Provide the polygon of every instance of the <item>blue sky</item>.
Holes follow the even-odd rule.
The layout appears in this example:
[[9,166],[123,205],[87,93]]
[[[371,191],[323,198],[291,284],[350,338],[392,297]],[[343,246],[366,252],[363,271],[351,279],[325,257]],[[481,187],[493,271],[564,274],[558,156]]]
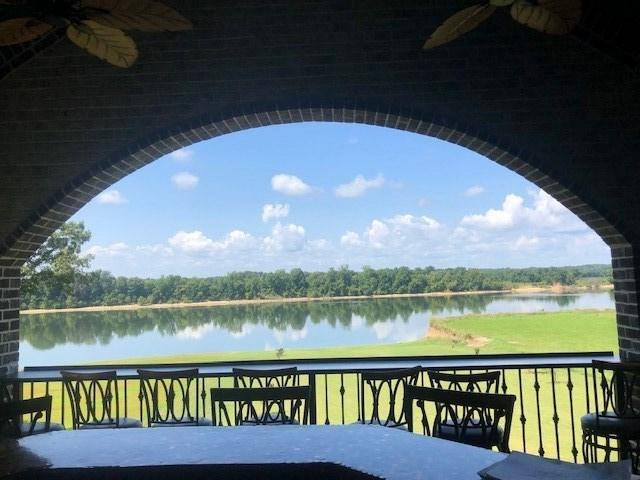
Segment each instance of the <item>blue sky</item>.
[[152,277],[169,274],[207,276],[242,270],[267,271],[297,267],[317,271],[346,264],[353,267],[418,266],[521,267],[610,262],[609,249],[589,228],[547,194],[514,173],[464,148],[415,134],[358,124],[304,123],[247,130],[200,143],[167,156],[125,178],[94,199],[72,218],[83,221],[94,235],[84,251],[95,256],[91,267],[106,269],[117,275]]

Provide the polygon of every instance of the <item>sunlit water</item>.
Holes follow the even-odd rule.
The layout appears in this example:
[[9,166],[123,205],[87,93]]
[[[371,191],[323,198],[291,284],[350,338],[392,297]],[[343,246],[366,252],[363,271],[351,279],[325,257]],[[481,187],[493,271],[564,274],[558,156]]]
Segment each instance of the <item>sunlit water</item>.
[[246,351],[391,343],[415,340],[425,336],[432,316],[442,317],[478,313],[511,313],[584,309],[613,309],[614,304],[612,291],[573,294],[524,294],[472,295],[424,298],[370,299],[343,301],[327,301],[199,308],[147,309],[124,311],[23,315],[21,319],[20,366],[74,364],[106,361],[121,358],[209,352]]

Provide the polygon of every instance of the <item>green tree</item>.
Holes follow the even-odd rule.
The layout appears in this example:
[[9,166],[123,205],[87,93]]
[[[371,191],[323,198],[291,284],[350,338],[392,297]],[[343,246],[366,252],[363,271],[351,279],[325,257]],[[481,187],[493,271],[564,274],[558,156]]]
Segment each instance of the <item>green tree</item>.
[[68,222],[64,224],[47,239],[26,262],[21,271],[21,287],[23,296],[45,299],[51,297],[53,293],[66,297],[73,296],[74,286],[79,277],[84,274],[92,259],[91,255],[81,255],[81,248],[91,237],[91,232],[86,229],[83,222]]

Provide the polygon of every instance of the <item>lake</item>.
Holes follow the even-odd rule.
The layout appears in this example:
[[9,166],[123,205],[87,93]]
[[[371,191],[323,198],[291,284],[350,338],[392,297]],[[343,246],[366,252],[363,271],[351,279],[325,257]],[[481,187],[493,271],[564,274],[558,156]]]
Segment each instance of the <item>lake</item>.
[[125,311],[56,313],[25,315],[21,316],[20,347],[20,365],[25,366],[77,364],[91,362],[105,362],[120,358],[195,353],[310,348],[389,343],[416,340],[427,335],[430,318],[486,313],[514,313],[584,309],[614,309],[613,291],[570,294],[479,294],[455,296],[371,299],[209,307],[161,309],[144,309]]

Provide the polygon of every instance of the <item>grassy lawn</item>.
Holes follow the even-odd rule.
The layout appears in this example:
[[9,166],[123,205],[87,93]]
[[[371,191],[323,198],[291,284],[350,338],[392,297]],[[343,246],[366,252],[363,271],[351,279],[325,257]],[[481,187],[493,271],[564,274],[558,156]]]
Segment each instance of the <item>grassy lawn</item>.
[[[479,354],[587,351],[617,351],[617,341],[614,312],[594,310],[521,314],[475,315],[432,320],[432,325],[440,332],[440,336],[411,342],[386,345],[289,350],[284,353],[283,359],[346,357],[474,354],[479,347]],[[517,395],[511,438],[511,447],[515,450],[525,450],[535,454],[543,446],[547,457],[573,460],[572,451],[574,443],[580,451],[580,432],[579,417],[588,410],[585,388],[587,369],[549,369],[504,371],[503,376],[508,392]],[[357,421],[357,380],[355,374],[317,376],[317,397],[318,423],[349,423]],[[227,361],[257,359],[275,360],[275,352],[258,351],[167,356],[121,359],[119,363],[159,363]],[[140,418],[139,383],[130,379],[127,383],[127,416]],[[53,421],[59,421],[62,404],[60,383],[49,384],[49,393],[54,396]],[[208,388],[219,386],[232,386],[231,378],[216,379],[205,379],[205,390],[207,394],[205,415],[209,416]],[[45,386],[41,384],[35,386],[33,395],[45,394]],[[65,404],[65,423],[69,424],[70,414],[68,398]],[[559,454],[556,445],[556,425],[553,420],[555,412],[559,418],[557,426]],[[25,385],[24,398],[32,396],[29,387]],[[125,384],[120,381],[121,400]],[[539,385],[538,392],[535,387],[536,379]],[[538,412],[536,398],[540,399]],[[527,421],[522,422],[523,412]],[[339,394],[344,387],[344,396]],[[124,404],[120,412],[124,415]]]

